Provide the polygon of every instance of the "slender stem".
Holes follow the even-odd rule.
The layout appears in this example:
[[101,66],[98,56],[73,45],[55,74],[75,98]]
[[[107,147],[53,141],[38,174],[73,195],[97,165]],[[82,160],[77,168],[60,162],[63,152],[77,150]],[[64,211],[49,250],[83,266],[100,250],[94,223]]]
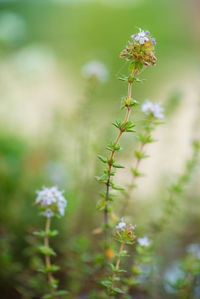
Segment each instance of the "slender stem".
[[[45,229],[45,232],[46,234],[44,238],[44,245],[46,250],[50,249],[49,248],[49,238],[48,233],[50,229],[51,219],[52,218],[47,218]],[[51,287],[51,291],[54,299],[55,297],[56,299],[56,292],[54,288],[52,287],[53,279],[52,273],[47,273],[47,275],[48,281]],[[49,255],[45,255],[45,264],[47,268],[51,267],[51,260]]]
[[[125,194],[124,203],[121,210],[120,214],[121,216],[119,217],[123,217],[125,214],[128,208],[130,200],[133,190],[135,186],[134,185],[137,178],[137,175],[135,174],[133,174],[131,183],[128,187],[128,189],[126,193]],[[136,172],[138,172],[141,161],[141,158],[139,157],[136,158],[136,163],[135,168]],[[146,144],[147,143],[143,143],[145,142],[141,143],[140,152],[141,153],[143,154],[144,148]]]
[[123,253],[124,243],[121,243],[119,253],[117,259],[115,268],[115,272],[113,274],[111,280],[112,283],[109,290],[109,293],[112,294],[112,291],[114,287],[115,278],[117,273],[119,269],[121,259],[122,251]]
[[134,75],[134,69],[131,74],[131,75],[128,86],[127,106],[127,110],[124,121],[118,135],[117,136],[114,144],[114,148],[112,152],[111,153],[108,164],[108,178],[106,184],[106,199],[105,197],[106,203],[104,213],[105,234],[105,241],[107,246],[108,230],[108,223],[109,219],[108,206],[109,198],[110,184],[111,174],[112,162],[116,151],[115,148],[118,144],[121,137],[124,131],[125,126],[129,118],[131,110],[131,105],[130,107],[131,99],[131,94],[132,86],[133,82],[132,79]]

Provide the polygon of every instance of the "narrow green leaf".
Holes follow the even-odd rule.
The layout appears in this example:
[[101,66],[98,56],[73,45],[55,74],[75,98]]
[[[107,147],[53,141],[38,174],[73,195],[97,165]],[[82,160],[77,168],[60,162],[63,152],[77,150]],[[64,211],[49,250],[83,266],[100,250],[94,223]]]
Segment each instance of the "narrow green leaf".
[[116,168],[124,168],[126,167],[118,163],[113,163],[112,166]]
[[100,155],[98,155],[98,157],[103,163],[107,163],[108,161],[108,159],[107,158]]

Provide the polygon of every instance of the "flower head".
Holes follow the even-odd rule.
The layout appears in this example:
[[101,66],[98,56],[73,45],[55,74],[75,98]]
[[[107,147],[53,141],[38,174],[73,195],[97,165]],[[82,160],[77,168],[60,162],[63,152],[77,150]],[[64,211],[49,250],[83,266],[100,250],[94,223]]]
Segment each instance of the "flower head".
[[135,62],[135,73],[140,73],[142,68],[141,66],[145,66],[154,65],[156,64],[156,58],[154,54],[154,51],[155,39],[152,38],[149,31],[145,31],[141,29],[140,28],[138,33],[131,36],[132,40],[128,42],[128,44],[125,49],[121,52],[120,57],[125,59],[128,61]]
[[149,41],[149,36],[148,38],[149,34],[149,31],[148,33],[147,31],[148,34],[146,34],[146,32],[145,32],[140,29],[138,30],[140,30],[138,34],[134,37],[134,40],[137,41],[142,45],[146,42]]
[[108,77],[108,71],[105,65],[102,63],[98,61],[90,61],[84,65],[82,69],[82,73],[84,77],[88,79],[93,78],[95,78],[102,83],[106,81],[107,81]]
[[63,195],[63,191],[59,191],[57,187],[55,186],[49,188],[45,187],[40,191],[36,191],[37,195],[36,202],[40,207],[41,211],[42,211],[44,216],[48,218],[52,217],[56,214],[59,214],[60,216],[64,216],[65,210],[67,204],[67,200],[65,199]]
[[165,110],[160,106],[160,103],[152,103],[151,101],[147,100],[146,102],[141,105],[141,108],[142,112],[143,112],[147,115],[152,115],[156,118],[161,119],[164,117],[163,111]]
[[144,238],[139,238],[137,239],[140,246],[148,247],[151,243],[151,241],[147,238],[149,237],[142,237]]
[[124,218],[121,218],[121,219],[117,226],[116,225],[116,229],[122,229],[122,228],[126,227],[127,224],[124,222]]
[[134,240],[136,237],[134,233],[134,232],[136,225],[128,224],[124,221],[124,218],[121,218],[120,222],[117,224],[116,229],[115,236],[118,241],[122,243],[129,244],[133,244]]

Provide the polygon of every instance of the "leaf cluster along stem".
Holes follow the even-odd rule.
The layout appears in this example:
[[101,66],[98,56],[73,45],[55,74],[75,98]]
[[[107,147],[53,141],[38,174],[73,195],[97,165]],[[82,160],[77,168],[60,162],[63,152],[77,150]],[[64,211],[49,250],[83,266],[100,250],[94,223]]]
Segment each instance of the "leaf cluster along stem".
[[[50,228],[51,218],[47,218],[46,222],[45,231],[44,244],[46,251],[50,250],[49,249],[49,238],[48,234],[50,230]],[[53,281],[53,277],[51,272],[47,273],[47,275],[48,281],[51,287],[51,290],[53,298],[56,298],[56,292],[54,288],[52,287]],[[47,268],[50,268],[51,266],[51,262],[50,255],[46,254],[45,255],[45,264]]]
[[[105,240],[107,244],[108,220],[109,222],[108,204],[109,200],[110,182],[111,175],[112,163],[116,150],[116,146],[117,146],[122,135],[124,131],[126,123],[128,122],[131,110],[131,104],[130,106],[131,100],[131,93],[133,82],[130,78],[128,86],[127,106],[127,110],[124,121],[121,127],[114,144],[113,149],[110,156],[108,163],[108,178],[106,184],[106,196],[105,198],[106,202],[104,212],[104,216],[105,234]],[[131,74],[131,78],[133,78],[134,74],[134,68]]]

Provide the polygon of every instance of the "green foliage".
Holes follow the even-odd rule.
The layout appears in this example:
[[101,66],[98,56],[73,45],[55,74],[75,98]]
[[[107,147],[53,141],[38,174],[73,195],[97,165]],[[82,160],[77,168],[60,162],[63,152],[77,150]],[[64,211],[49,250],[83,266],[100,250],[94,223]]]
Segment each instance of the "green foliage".
[[38,249],[42,254],[47,255],[51,255],[55,256],[56,255],[55,251],[51,248],[46,248],[46,247],[42,245],[43,246],[39,246]]

